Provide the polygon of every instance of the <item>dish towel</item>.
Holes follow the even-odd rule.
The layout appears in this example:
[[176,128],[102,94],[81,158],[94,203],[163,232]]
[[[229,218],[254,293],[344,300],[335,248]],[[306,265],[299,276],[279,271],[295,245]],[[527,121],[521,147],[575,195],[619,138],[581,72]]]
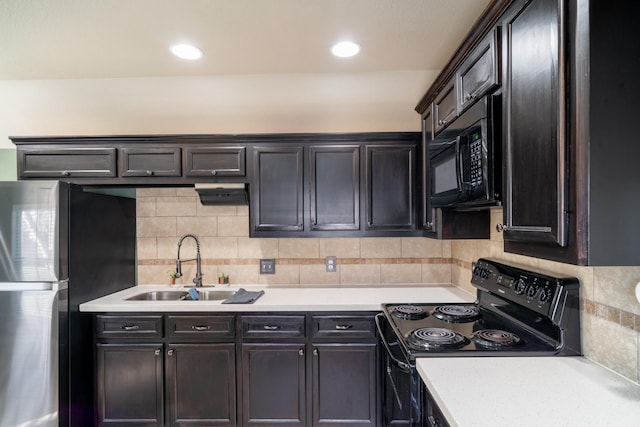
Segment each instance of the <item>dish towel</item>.
[[250,304],[254,302],[266,292],[264,290],[258,291],[247,291],[243,288],[240,288],[231,296],[222,302],[222,304]]

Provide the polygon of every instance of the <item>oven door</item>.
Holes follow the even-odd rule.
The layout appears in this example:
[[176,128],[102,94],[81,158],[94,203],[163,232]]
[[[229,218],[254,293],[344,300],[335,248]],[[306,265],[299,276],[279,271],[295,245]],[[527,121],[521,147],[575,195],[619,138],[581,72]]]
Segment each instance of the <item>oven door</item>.
[[419,406],[421,402],[420,396],[415,394],[415,388],[412,383],[416,379],[412,378],[417,375],[415,364],[410,362],[402,350],[398,339],[383,314],[379,313],[375,318],[380,340],[384,348],[382,369],[383,369],[382,381],[383,393],[383,420],[385,426],[419,426],[420,414],[414,413],[421,408],[411,409],[414,403]]

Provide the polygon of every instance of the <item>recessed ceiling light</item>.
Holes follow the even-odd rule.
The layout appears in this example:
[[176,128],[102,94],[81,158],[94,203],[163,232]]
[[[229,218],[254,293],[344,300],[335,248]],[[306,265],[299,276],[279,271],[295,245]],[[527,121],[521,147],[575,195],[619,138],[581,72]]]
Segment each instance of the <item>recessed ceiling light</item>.
[[334,44],[331,49],[332,54],[338,57],[344,57],[342,58],[350,57],[354,56],[359,53],[360,49],[359,45],[353,42],[348,41],[345,41]]
[[202,51],[196,47],[192,45],[186,44],[178,44],[171,46],[171,52],[176,56],[182,59],[191,60],[195,60],[200,59],[203,55]]

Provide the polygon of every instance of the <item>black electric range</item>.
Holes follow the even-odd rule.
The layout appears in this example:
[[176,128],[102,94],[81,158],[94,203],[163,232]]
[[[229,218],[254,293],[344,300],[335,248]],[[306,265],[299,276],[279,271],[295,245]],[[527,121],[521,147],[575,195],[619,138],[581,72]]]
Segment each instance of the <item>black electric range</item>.
[[[508,356],[560,356],[581,354],[579,299],[579,283],[578,279],[488,258],[480,258],[473,267],[471,283],[478,290],[475,303],[427,303],[383,304],[382,311],[376,318],[381,340],[385,348],[385,395],[386,406],[385,417],[388,423],[393,423],[398,411],[412,420],[409,425],[420,425],[420,380],[414,365],[417,357]],[[409,396],[401,397],[403,389]]]

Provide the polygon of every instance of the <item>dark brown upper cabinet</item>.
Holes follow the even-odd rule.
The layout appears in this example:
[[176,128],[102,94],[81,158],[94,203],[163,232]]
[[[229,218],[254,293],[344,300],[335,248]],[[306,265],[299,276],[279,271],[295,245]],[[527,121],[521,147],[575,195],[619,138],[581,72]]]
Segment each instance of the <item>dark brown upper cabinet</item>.
[[272,231],[281,232],[300,232],[304,230],[303,217],[304,204],[303,199],[303,145],[272,144],[252,147],[253,153],[252,159],[253,175],[250,188],[251,194],[250,201],[251,211],[251,233]]
[[567,173],[566,164],[567,148],[565,108],[564,47],[564,15],[560,15],[562,0],[533,0],[523,4],[517,3],[507,13],[503,22],[505,59],[504,76],[504,162],[504,238],[508,241],[534,241],[552,243],[562,247],[567,245]]
[[116,148],[100,148],[96,147],[86,148],[24,148],[17,151],[19,177],[40,179],[47,178],[65,179],[86,178],[111,178],[117,176],[116,153]]
[[255,237],[351,237],[364,236],[421,235],[421,227],[417,224],[419,215],[418,156],[420,152],[420,133],[378,133],[317,135],[305,144],[286,142],[252,146],[252,172],[250,180],[251,207],[250,211],[251,221],[250,236]]
[[156,148],[132,148],[126,147],[121,150],[122,155],[121,176],[126,177],[177,177],[181,176],[181,149],[178,147]]
[[366,154],[366,230],[373,230],[380,229],[387,230],[416,230],[416,216],[417,148],[416,144],[377,144],[365,146]]
[[435,135],[448,126],[458,115],[458,102],[456,86],[456,79],[452,78],[443,88],[438,94],[433,103],[433,111],[435,130]]
[[456,75],[458,94],[458,112],[460,113],[470,106],[480,98],[500,84],[500,57],[499,52],[500,44],[500,28],[496,27],[488,34],[483,38],[479,44],[462,63]]
[[633,14],[623,2],[604,3],[593,0],[493,0],[415,109],[423,116],[454,76],[464,71],[464,61],[473,61],[474,53],[496,31],[501,69],[500,77],[503,106],[503,212],[504,250],[508,252],[579,265],[640,265],[640,221],[640,192],[634,190],[636,164],[640,154],[640,144],[635,143],[640,105],[637,101],[640,85],[636,72],[640,67],[640,57],[635,54],[640,33]]
[[311,230],[360,230],[360,145],[314,145],[309,147],[309,189]]
[[185,169],[185,175],[191,177],[242,177],[246,176],[246,147],[242,146],[188,147],[183,149],[186,164]]

